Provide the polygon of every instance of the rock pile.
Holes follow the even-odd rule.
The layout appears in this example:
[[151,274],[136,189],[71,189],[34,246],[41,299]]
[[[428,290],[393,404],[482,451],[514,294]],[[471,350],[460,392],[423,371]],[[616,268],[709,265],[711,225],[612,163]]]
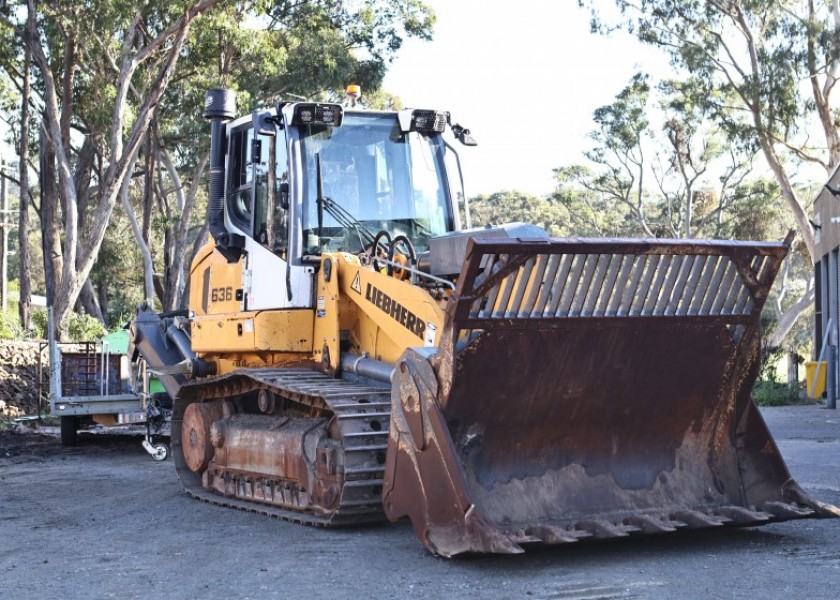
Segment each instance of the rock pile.
[[[11,418],[24,415],[34,415],[38,413],[39,386],[39,374],[38,363],[40,342],[0,340],[0,418]],[[43,375],[42,392],[45,398],[48,394],[48,353],[46,347],[42,353]],[[44,399],[44,406],[49,403]]]

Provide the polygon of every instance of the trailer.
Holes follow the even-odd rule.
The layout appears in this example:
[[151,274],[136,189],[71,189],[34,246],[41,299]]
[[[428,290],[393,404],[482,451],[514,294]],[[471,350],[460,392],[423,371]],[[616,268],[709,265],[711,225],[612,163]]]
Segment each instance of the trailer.
[[53,317],[50,309],[48,321],[49,369],[49,401],[51,414],[60,418],[60,433],[62,446],[75,446],[78,440],[78,431],[94,424],[110,427],[145,424],[146,432],[142,445],[156,461],[165,460],[170,452],[166,443],[154,439],[162,433],[171,412],[171,401],[160,383],[142,362],[132,364],[127,357],[128,332],[120,331],[93,342],[67,343],[57,341]]

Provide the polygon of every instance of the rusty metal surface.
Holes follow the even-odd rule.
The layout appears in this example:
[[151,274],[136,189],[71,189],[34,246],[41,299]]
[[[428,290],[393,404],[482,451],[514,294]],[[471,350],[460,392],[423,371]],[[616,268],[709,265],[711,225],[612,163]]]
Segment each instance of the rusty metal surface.
[[337,509],[344,481],[343,453],[339,440],[330,440],[328,428],[331,420],[297,417],[244,414],[218,420],[211,426],[211,441],[216,452],[203,475],[203,486],[223,495],[240,497],[297,510],[310,510],[328,515]]
[[[172,420],[172,448],[177,472],[188,494],[215,504],[247,510],[306,524],[330,527],[382,521],[381,493],[390,410],[390,391],[386,388],[358,385],[302,368],[253,369],[184,384],[176,400]],[[269,392],[273,395],[270,402],[265,396]]]
[[455,301],[449,305],[449,312],[460,329],[475,328],[500,318],[522,326],[535,320],[543,326],[562,323],[569,318],[675,317],[717,317],[736,323],[759,312],[786,251],[785,244],[748,244],[741,242],[680,243],[675,241],[580,240],[536,243],[504,243],[473,240],[471,255],[459,280]]
[[520,552],[527,542],[560,543],[724,525],[750,525],[805,516],[839,516],[840,512],[809,499],[793,481],[749,395],[759,367],[759,313],[790,242],[780,243],[573,240],[542,242],[492,242],[473,240],[454,296],[449,304],[442,344],[436,353],[410,350],[402,358],[395,382],[383,504],[390,519],[408,515],[421,541],[433,552],[448,556],[465,552]]

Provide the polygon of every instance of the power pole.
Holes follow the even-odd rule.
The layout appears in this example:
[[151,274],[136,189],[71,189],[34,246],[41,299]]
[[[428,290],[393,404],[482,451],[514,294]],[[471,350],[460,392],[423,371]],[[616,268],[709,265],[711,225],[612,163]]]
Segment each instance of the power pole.
[[3,160],[0,158],[0,308],[4,313],[7,307],[8,287],[8,222],[7,218],[8,212],[6,176],[4,172],[6,166]]

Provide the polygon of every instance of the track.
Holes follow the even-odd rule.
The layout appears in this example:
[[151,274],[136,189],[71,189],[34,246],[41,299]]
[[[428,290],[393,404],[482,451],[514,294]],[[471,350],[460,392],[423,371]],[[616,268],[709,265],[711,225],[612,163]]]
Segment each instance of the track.
[[[390,418],[390,388],[361,385],[339,379],[334,379],[317,372],[301,368],[271,369],[251,369],[214,378],[190,382],[183,386],[175,403],[172,420],[172,446],[177,472],[188,495],[216,505],[245,510],[304,524],[326,527],[345,526],[385,520],[381,502],[381,492]],[[314,418],[335,417],[344,456],[344,481],[338,508],[328,514],[294,510],[217,494],[203,487],[200,475],[189,469],[184,458],[181,437],[184,412],[191,403],[255,395],[261,390],[268,390],[294,404],[296,412],[305,411]]]

